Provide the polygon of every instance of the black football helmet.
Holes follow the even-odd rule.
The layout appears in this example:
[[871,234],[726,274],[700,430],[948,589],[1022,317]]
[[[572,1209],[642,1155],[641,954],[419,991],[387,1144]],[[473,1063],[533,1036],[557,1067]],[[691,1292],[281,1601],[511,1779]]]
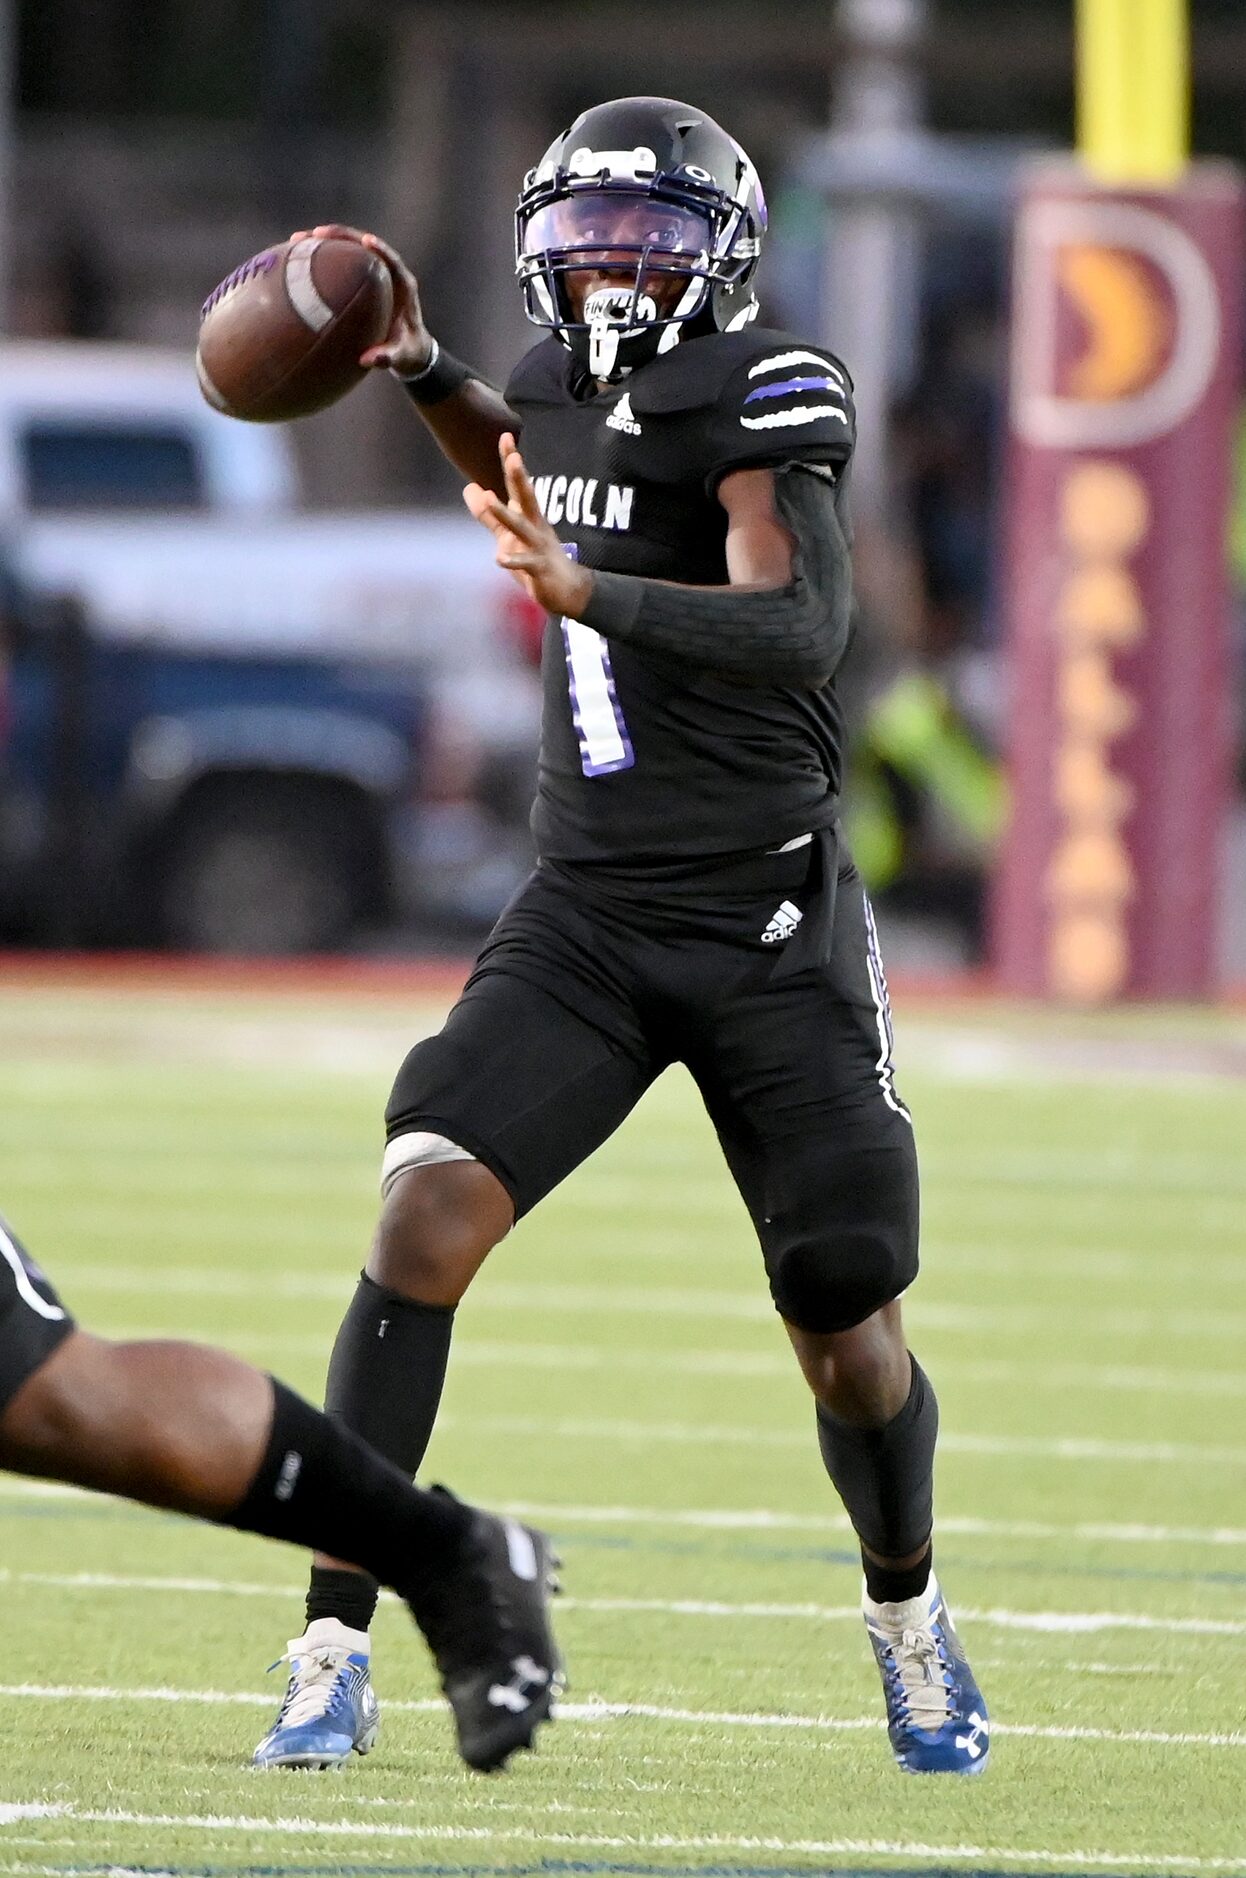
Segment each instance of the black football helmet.
[[[767,224],[766,206],[755,168],[740,146],[706,113],[668,98],[630,97],[603,104],[583,113],[524,178],[516,215],[516,269],[529,319],[552,330],[593,377],[612,381],[678,343],[685,335],[743,328],[759,311],[750,287]],[[585,275],[573,298],[569,275]]]

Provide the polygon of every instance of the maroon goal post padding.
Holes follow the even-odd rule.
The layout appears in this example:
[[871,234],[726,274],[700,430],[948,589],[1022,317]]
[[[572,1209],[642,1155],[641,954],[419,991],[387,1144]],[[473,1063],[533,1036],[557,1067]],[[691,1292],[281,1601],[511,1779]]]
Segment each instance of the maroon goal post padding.
[[1205,997],[1215,990],[1222,840],[1232,784],[1227,517],[1242,356],[1243,192],[1230,165],[1198,163],[1175,190],[1105,190],[1070,163],[1037,167],[1024,190],[1016,228],[1005,561],[1011,812],[995,895],[994,960],[1002,987],[1023,994],[1094,1005],[1124,996]]

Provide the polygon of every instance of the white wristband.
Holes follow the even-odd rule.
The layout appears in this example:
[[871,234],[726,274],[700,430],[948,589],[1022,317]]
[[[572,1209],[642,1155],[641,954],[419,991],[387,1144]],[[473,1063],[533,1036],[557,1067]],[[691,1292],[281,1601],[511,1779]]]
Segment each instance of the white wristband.
[[391,374],[405,384],[415,384],[432,373],[441,355],[441,349],[438,341],[434,337],[431,342],[431,352],[425,366],[413,373],[402,372],[395,367],[391,367]]

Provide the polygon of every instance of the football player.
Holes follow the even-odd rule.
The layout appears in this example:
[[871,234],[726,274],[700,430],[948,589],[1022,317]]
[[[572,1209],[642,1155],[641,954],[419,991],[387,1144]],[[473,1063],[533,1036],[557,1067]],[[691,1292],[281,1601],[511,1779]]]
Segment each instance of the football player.
[[[517,271],[529,317],[546,331],[499,394],[429,334],[411,270],[377,237],[332,225],[315,233],[357,238],[387,261],[396,288],[393,328],[362,362],[392,371],[464,482],[467,506],[496,539],[496,558],[549,613],[543,652],[544,715],[534,827],[540,865],[500,918],[441,1034],[416,1046],[400,1069],[387,1110],[380,1228],[330,1359],[327,1404],[410,1475],[419,1467],[437,1414],[456,1306],[493,1245],[613,1131],[669,1063],[684,1062],[698,1085],[757,1233],[774,1301],[815,1400],[820,1453],[862,1544],[865,1620],[881,1672],[893,1752],[906,1771],[979,1773],[988,1759],[988,1720],[932,1567],[932,1466],[938,1420],[934,1389],[906,1346],[899,1299],[917,1273],[918,1183],[911,1119],[893,1081],[891,1013],[871,908],[838,828],[843,729],[833,681],[851,631],[848,490],[855,424],[849,372],[823,345],[757,326],[754,278],[767,225],[762,189],[749,157],[704,111],[664,98],[626,98],[585,112],[525,177],[516,215]],[[375,1586],[323,1555],[312,1569],[307,1632],[349,1661],[366,1656]],[[281,1759],[280,1724],[260,1752]]]
[[[461,1503],[443,1489],[423,1492],[349,1430],[337,1426],[280,1383],[221,1351],[185,1342],[110,1342],[78,1329],[51,1285],[4,1221],[0,1219],[0,1468],[68,1482],[306,1546],[326,1546],[357,1560],[402,1595],[437,1661],[465,1762],[485,1772],[501,1767],[515,1750],[530,1746],[563,1679],[547,1616],[552,1560],[544,1535]],[[320,1650],[313,1635],[288,1646],[296,1673],[280,1717],[282,1764],[322,1765],[327,1744],[336,1757],[373,1746],[379,1723],[365,1656],[342,1663],[336,1652]]]

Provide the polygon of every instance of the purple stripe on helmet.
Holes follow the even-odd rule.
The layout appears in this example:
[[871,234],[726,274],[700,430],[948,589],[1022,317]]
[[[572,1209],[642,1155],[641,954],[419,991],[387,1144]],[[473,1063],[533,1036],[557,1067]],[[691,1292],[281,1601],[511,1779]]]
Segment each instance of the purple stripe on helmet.
[[833,390],[842,396],[837,381],[828,376],[789,379],[759,387],[750,392],[744,402],[748,403],[805,390]]

